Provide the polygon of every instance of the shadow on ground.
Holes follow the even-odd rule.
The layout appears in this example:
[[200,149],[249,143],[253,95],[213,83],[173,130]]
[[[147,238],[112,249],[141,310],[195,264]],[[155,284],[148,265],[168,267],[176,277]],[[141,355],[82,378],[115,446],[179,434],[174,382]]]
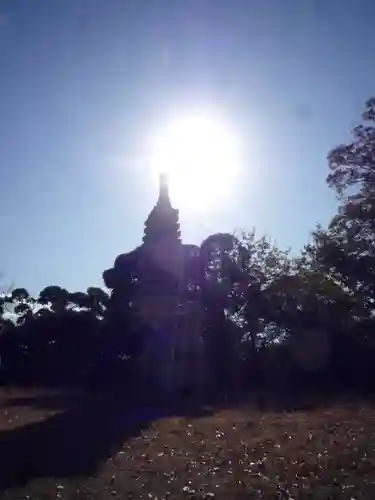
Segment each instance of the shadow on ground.
[[[129,438],[137,435],[154,420],[182,412],[163,410],[156,406],[151,409],[143,406],[125,404],[122,398],[106,396],[102,397],[84,396],[74,403],[74,398],[60,395],[15,398],[7,400],[4,406],[9,407],[23,406],[19,411],[25,411],[25,406],[32,408],[61,410],[60,414],[17,428],[0,431],[0,490],[16,486],[22,486],[32,479],[43,477],[65,477],[94,476],[102,464]],[[185,416],[197,417],[204,414],[197,409],[193,412],[183,411]]]
[[[159,405],[146,406],[127,402],[125,395],[94,394],[86,392],[76,394],[32,395],[28,397],[9,397],[3,403],[3,408],[19,408],[20,413],[29,409],[45,410],[46,419],[15,428],[0,431],[0,490],[23,485],[33,479],[45,477],[63,478],[95,476],[104,462],[118,450],[127,439],[138,435],[154,421],[160,418],[171,416],[182,416],[190,418],[197,418],[210,415],[221,409],[239,407],[257,409],[261,412],[307,411],[317,407],[324,399],[321,393],[315,398],[290,398],[291,394],[279,402],[275,394],[259,394],[254,397],[248,396],[245,404],[243,400],[221,401],[212,401],[209,406],[186,404],[182,407],[167,410]],[[60,413],[48,416],[50,410]]]

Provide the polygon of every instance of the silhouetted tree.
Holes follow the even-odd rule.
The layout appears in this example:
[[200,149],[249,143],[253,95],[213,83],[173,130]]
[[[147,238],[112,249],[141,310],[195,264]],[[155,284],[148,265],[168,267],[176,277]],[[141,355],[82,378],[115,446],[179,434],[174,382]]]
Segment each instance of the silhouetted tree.
[[[352,142],[333,149],[328,156],[330,172],[326,181],[339,195],[341,205],[327,228],[316,226],[310,241],[295,258],[265,237],[258,237],[254,231],[237,235],[222,233],[212,234],[199,245],[183,245],[183,283],[157,263],[145,259],[144,246],[118,257],[113,268],[103,272],[104,284],[113,291],[109,295],[102,288],[90,287],[85,291],[71,292],[57,285],[48,285],[34,298],[24,287],[0,294],[0,350],[2,383],[55,384],[88,384],[135,388],[139,377],[137,360],[143,351],[143,339],[153,331],[137,314],[136,303],[146,286],[160,285],[166,292],[178,294],[177,309],[186,301],[198,301],[203,313],[203,333],[206,365],[211,374],[213,392],[221,395],[263,386],[278,388],[281,384],[290,391],[295,387],[343,390],[350,387],[358,391],[374,387],[375,319],[375,97],[367,101],[362,123],[354,129]],[[166,196],[162,197],[146,222],[145,240],[155,243],[164,234],[179,247],[180,231],[177,211],[172,209]]]

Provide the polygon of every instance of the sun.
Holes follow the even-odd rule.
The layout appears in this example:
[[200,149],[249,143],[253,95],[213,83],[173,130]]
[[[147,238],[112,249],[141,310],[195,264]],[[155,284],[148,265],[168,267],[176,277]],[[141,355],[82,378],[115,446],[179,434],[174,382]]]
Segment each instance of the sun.
[[238,136],[225,120],[216,115],[205,113],[192,112],[170,117],[152,138],[151,145],[150,162],[154,173],[166,173],[169,179],[172,202],[180,208],[200,212],[219,205],[223,202],[223,198],[232,193],[234,184],[240,169],[240,150]]

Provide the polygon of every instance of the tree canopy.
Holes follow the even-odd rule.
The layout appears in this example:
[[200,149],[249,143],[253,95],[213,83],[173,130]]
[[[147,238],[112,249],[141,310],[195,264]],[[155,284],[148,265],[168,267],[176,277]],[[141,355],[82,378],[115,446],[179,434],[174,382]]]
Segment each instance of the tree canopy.
[[[307,386],[366,389],[373,385],[372,359],[375,353],[374,321],[375,287],[375,97],[367,101],[361,123],[353,130],[351,143],[337,146],[329,152],[327,183],[338,196],[340,205],[326,228],[318,226],[312,231],[310,241],[296,257],[281,249],[266,236],[260,235],[254,230],[237,234],[218,233],[208,236],[200,246],[188,245],[184,246],[184,288],[181,300],[196,301],[203,312],[202,336],[205,348],[205,362],[211,372],[215,392],[243,390],[256,386],[277,386],[281,383]],[[142,354],[144,336],[135,312],[135,298],[140,285],[139,269],[134,252],[131,257],[119,256],[117,262],[122,270],[121,280],[110,270],[103,274],[106,284],[114,287],[111,293],[97,287],[88,287],[86,291],[71,292],[57,285],[49,285],[33,297],[25,288],[17,287],[0,295],[0,348],[2,383],[71,384],[101,383],[124,386],[130,379],[133,385],[137,379],[135,360]],[[119,300],[119,285],[122,299],[121,314],[116,313],[115,305]],[[165,276],[154,274],[155,281],[166,280]]]

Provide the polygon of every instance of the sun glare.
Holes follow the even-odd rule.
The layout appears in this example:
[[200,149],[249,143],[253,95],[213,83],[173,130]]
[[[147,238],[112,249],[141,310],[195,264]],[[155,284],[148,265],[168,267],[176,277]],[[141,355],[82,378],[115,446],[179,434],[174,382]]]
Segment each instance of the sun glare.
[[192,211],[202,211],[221,203],[226,195],[230,195],[235,180],[240,168],[240,151],[238,138],[229,125],[216,116],[212,116],[196,113],[190,113],[183,116],[181,115],[169,120],[153,137],[151,147],[151,163],[154,173],[167,173],[170,181],[170,190],[173,203],[180,208]]

